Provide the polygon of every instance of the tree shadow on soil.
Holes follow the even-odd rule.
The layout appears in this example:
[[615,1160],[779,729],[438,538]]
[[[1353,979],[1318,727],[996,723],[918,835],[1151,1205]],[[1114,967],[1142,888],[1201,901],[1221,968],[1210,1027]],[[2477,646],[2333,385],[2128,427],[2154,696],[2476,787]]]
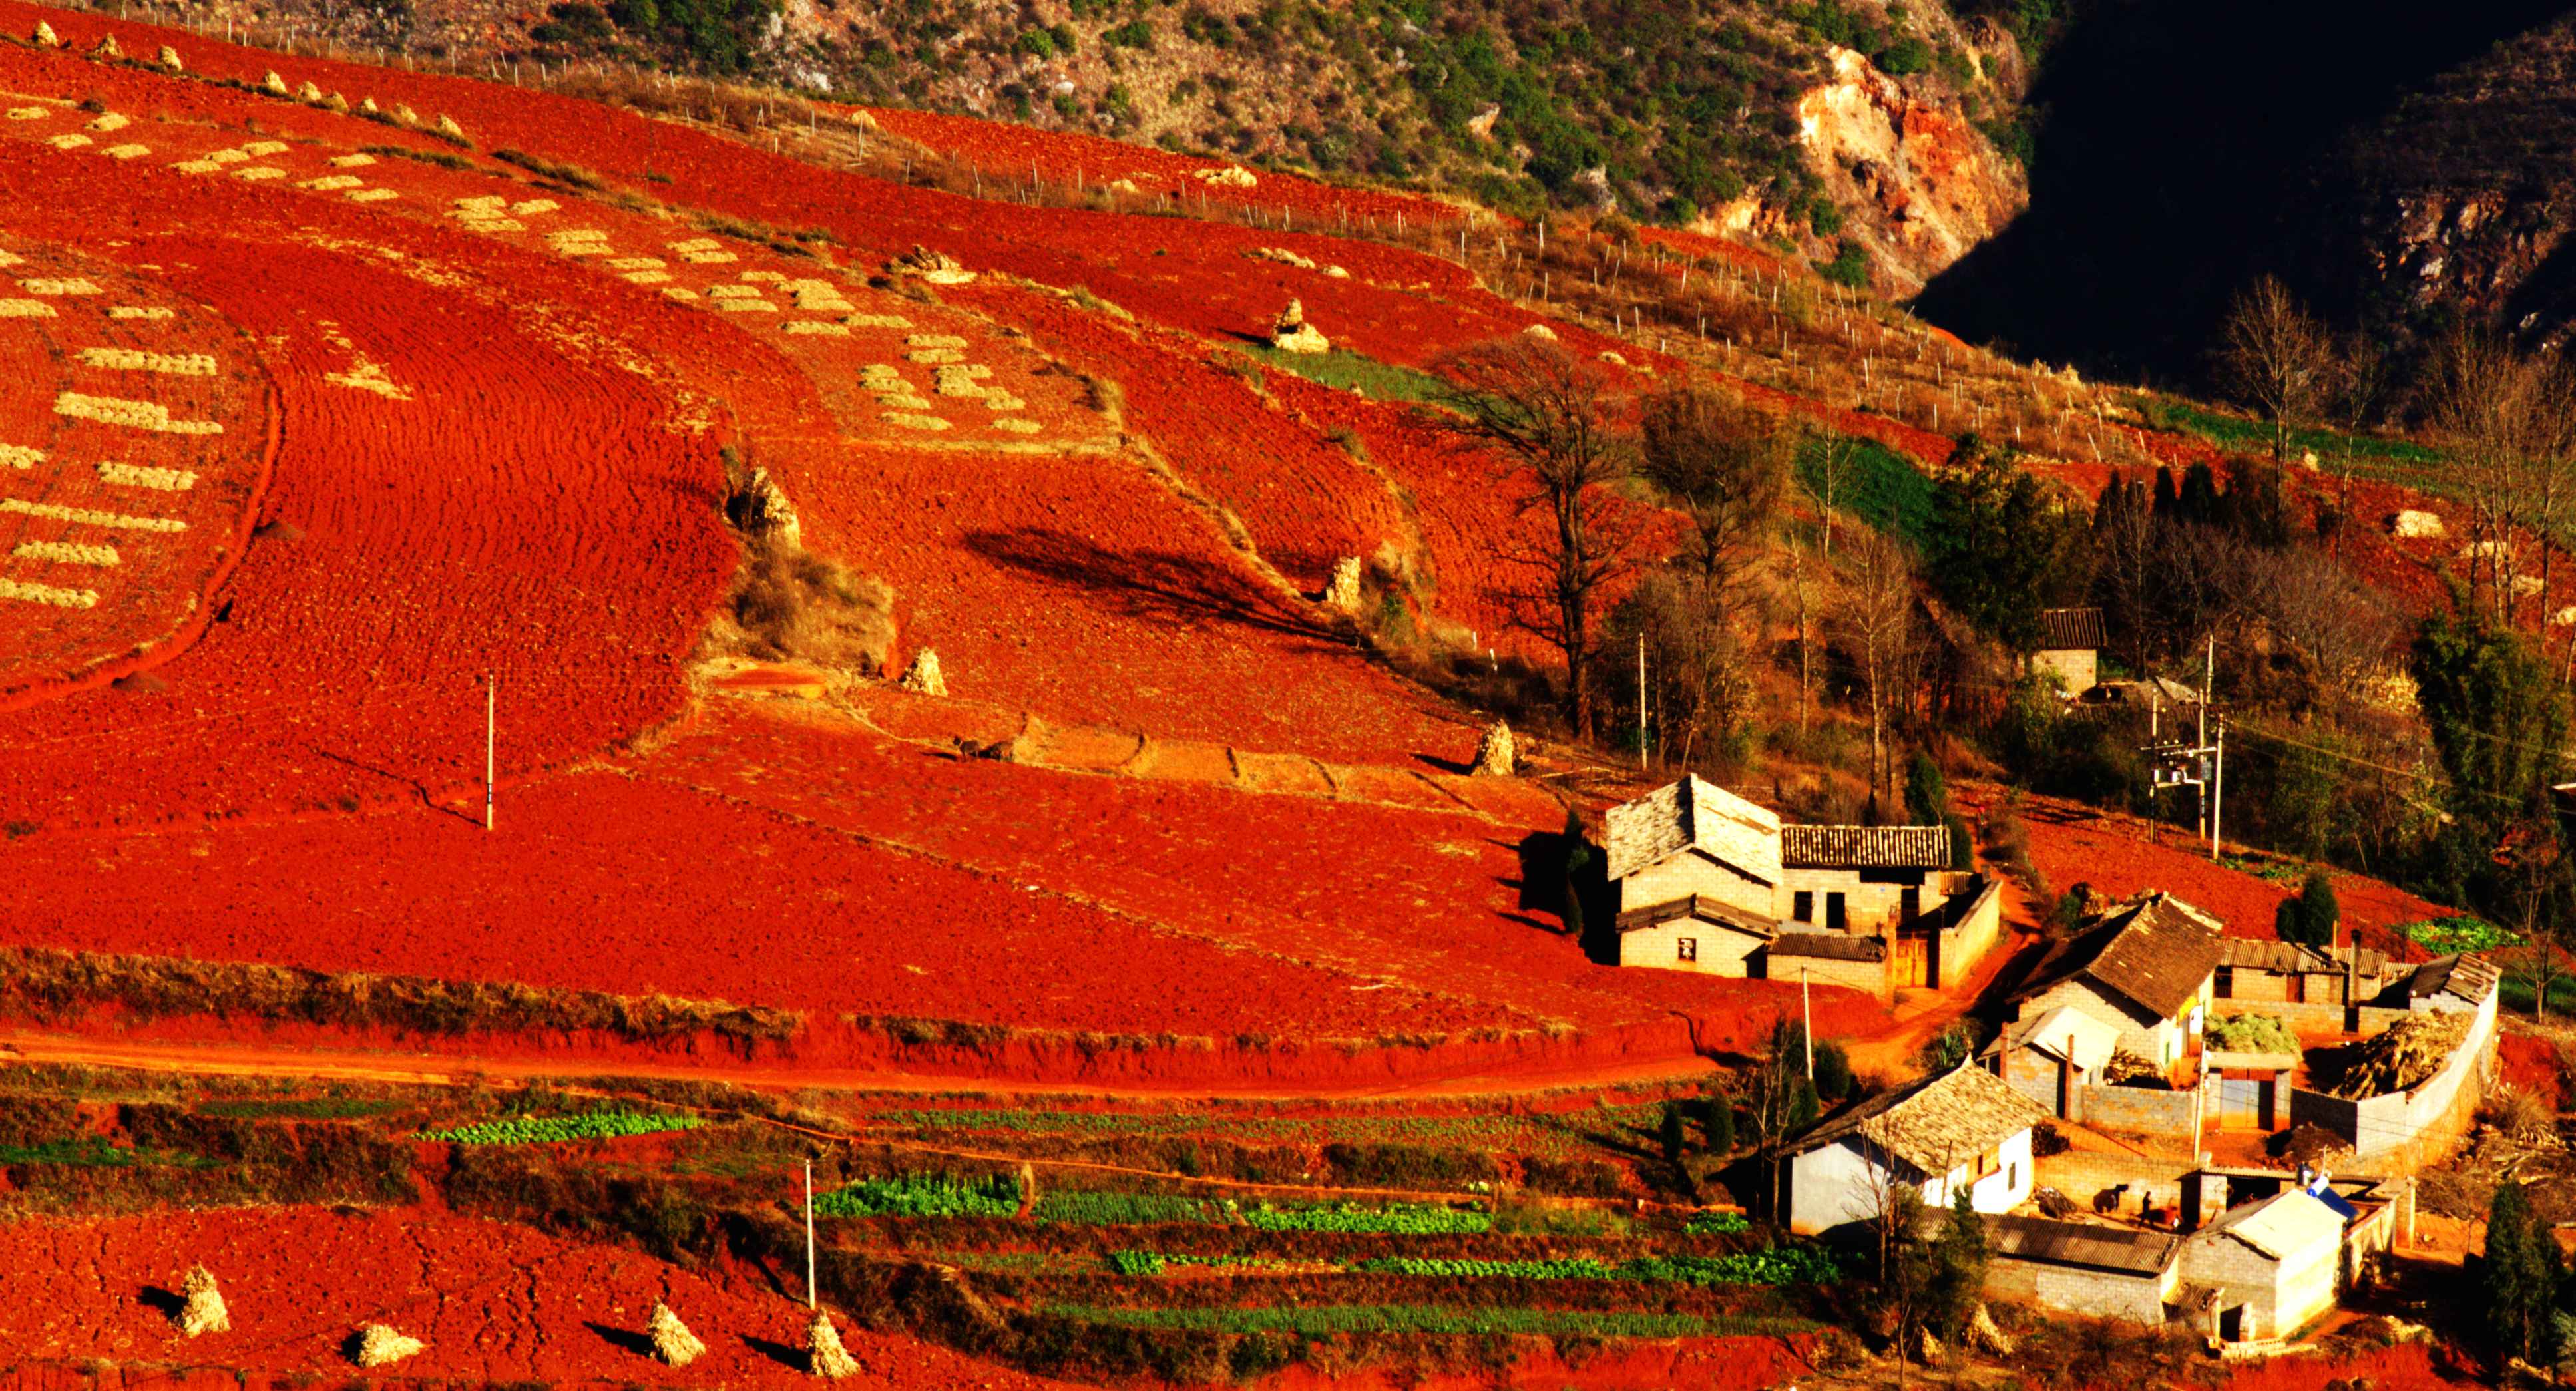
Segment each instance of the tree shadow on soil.
[[972,531],[964,537],[964,547],[982,558],[1079,592],[1087,602],[1131,617],[1169,622],[1222,622],[1308,639],[1320,646],[1343,647],[1324,628],[1294,619],[1274,600],[1241,577],[1211,566],[1200,558],[1163,550],[1114,551],[1079,536],[1044,528]]
[[612,1345],[624,1351],[648,1358],[655,1356],[651,1338],[639,1331],[617,1328],[594,1321],[585,1321],[584,1326]]
[[142,1288],[138,1296],[139,1302],[173,1320],[178,1318],[185,1306],[185,1299],[181,1294],[158,1286],[147,1285]]
[[743,1343],[754,1351],[794,1371],[802,1373],[808,1370],[808,1356],[805,1351],[768,1339],[751,1335],[742,1335]]
[[[1517,891],[1515,921],[1568,936],[1579,923],[1579,941],[1588,959],[1597,964],[1617,965],[1616,895],[1604,872],[1601,853],[1595,848],[1568,882],[1567,860],[1579,841],[1560,832],[1531,832],[1510,845],[1519,860],[1519,878],[1500,881]],[[1552,914],[1554,922],[1528,914]],[[1573,898],[1573,911],[1569,914],[1568,894]]]

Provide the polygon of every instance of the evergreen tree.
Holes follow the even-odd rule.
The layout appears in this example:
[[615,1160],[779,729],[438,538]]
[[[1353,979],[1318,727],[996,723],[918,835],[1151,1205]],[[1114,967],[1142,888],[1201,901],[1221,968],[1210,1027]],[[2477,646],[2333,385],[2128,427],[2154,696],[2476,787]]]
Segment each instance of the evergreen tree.
[[1687,1155],[1688,1141],[1686,1123],[1679,1106],[1668,1105],[1663,1111],[1658,1130],[1658,1141],[1667,1164],[1678,1166]]
[[2299,893],[2283,901],[2276,910],[2276,932],[2283,941],[2331,948],[2335,939],[2339,910],[2329,875],[2322,868],[2311,868]]
[[2482,1293],[2491,1332],[2500,1356],[2545,1359],[2554,1330],[2550,1317],[2562,1271],[2553,1232],[2534,1217],[2520,1180],[2510,1179],[2496,1187],[2487,1227]]
[[1569,805],[1562,837],[1565,847],[1561,918],[1567,935],[1580,939],[1584,936],[1582,893],[1587,871],[1592,863],[1592,854],[1579,811]]
[[1942,825],[1949,814],[1945,779],[1937,763],[1925,752],[1917,750],[1908,765],[1905,794],[1909,820],[1914,825]]
[[1836,1043],[1819,1041],[1815,1047],[1814,1088],[1821,1102],[1837,1104],[1851,1093],[1854,1079],[1848,1057],[1842,1046]]
[[1988,1257],[1983,1221],[1973,1208],[1972,1185],[1955,1185],[1951,1207],[1940,1235],[1932,1242],[1930,1320],[1946,1336],[1956,1337],[1972,1315],[1983,1291]]
[[1735,1146],[1735,1129],[1732,1099],[1722,1092],[1705,1097],[1702,1104],[1701,1123],[1703,1146],[1708,1153],[1722,1157],[1731,1153]]
[[2036,651],[2041,640],[2039,611],[2061,593],[2081,591],[2090,584],[2090,557],[2083,552],[2084,531],[2037,475],[2018,467],[2012,452],[1969,435],[1961,437],[1949,472],[1936,485],[1928,546],[1930,574],[1948,603],[2017,654]]

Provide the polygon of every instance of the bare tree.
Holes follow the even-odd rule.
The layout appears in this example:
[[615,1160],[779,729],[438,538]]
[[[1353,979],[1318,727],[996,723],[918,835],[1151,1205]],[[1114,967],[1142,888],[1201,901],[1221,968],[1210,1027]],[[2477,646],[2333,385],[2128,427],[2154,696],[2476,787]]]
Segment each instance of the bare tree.
[[2429,423],[2451,446],[2453,479],[2470,506],[2469,575],[2471,586],[2486,593],[2499,621],[2509,622],[2518,572],[2515,555],[2516,530],[2540,522],[2539,514],[2564,511],[2568,491],[2559,462],[2567,450],[2568,414],[2558,373],[2491,335],[2462,332],[2443,340],[2428,363],[2425,395]]
[[1580,736],[1593,735],[1593,711],[1588,669],[1596,594],[1603,585],[1631,569],[1640,526],[1611,486],[1631,475],[1633,450],[1609,418],[1607,377],[1597,367],[1544,340],[1514,335],[1447,354],[1438,364],[1449,383],[1442,398],[1460,417],[1454,427],[1463,438],[1495,449],[1510,466],[1504,481],[1519,488],[1518,511],[1543,518],[1547,533],[1530,555],[1508,556],[1538,576],[1517,620],[1559,649],[1567,664],[1566,715]]
[[1837,607],[1838,624],[1861,654],[1871,716],[1871,790],[1873,801],[1893,789],[1892,760],[1889,755],[1888,723],[1900,691],[1910,686],[1919,646],[1915,626],[1916,581],[1913,558],[1900,543],[1872,529],[1860,529],[1848,545]]
[[1818,602],[1818,561],[1810,555],[1803,539],[1793,533],[1778,555],[1777,566],[1791,609],[1798,646],[1799,726],[1802,735],[1808,730],[1812,709],[1814,633],[1813,622]]
[[1643,406],[1640,469],[1692,523],[1679,559],[1694,575],[1717,616],[1731,624],[1745,607],[1756,563],[1776,525],[1795,438],[1776,413],[1755,408],[1733,393],[1685,384],[1650,398]]
[[2334,340],[2279,279],[2267,275],[2237,297],[2223,326],[2218,360],[2227,383],[2238,395],[2259,406],[2274,423],[2276,460],[2287,456],[2287,434],[2294,424],[2314,418],[2319,406],[2332,396],[2337,354]]
[[1857,472],[1860,444],[1851,438],[1833,434],[1811,436],[1804,448],[1813,451],[1816,496],[1821,523],[1823,558],[1831,559],[1835,519],[1848,494],[1853,475]]
[[2402,624],[2379,595],[2321,552],[2309,548],[2254,553],[2254,603],[2269,628],[2302,656],[2312,671],[2319,700],[2334,707],[2344,707],[2354,699],[2361,678],[2388,659]]

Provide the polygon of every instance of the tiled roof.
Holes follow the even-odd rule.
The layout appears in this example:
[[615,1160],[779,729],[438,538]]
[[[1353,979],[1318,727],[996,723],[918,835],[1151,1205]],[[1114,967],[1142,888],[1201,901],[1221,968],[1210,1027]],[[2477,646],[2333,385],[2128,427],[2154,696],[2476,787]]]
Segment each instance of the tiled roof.
[[2106,986],[2160,1017],[2173,1017],[2191,1000],[2218,963],[2223,929],[2217,921],[2165,893],[2157,893],[2104,914],[2094,924],[2051,949],[2016,998],[2028,998],[2079,974]]
[[1999,1215],[1984,1219],[1989,1249],[1994,1257],[2075,1266],[2137,1276],[2159,1276],[2173,1264],[2182,1239],[2172,1234],[2028,1216]]
[[1966,1061],[1948,1072],[1866,1100],[1845,1113],[1821,1123],[1793,1142],[1793,1153],[1806,1153],[1858,1133],[1929,1175],[1942,1174],[2050,1117],[2047,1111],[1977,1065]]
[[2226,937],[2221,943],[2218,965],[2276,973],[2344,973],[2345,957],[2357,953],[2357,975],[2366,980],[2384,979],[2389,967],[2387,956],[2376,949],[2341,947],[2329,950],[2308,944]]
[[1616,919],[1617,932],[1623,933],[1654,927],[1682,918],[1689,918],[1767,939],[1779,931],[1776,923],[1744,912],[1717,900],[1698,895],[1691,895],[1684,898],[1621,912]]
[[1773,940],[1769,953],[1772,958],[1799,958],[1862,961],[1884,961],[1887,953],[1885,942],[1881,938],[1824,932],[1783,932]]
[[2089,608],[2044,609],[2040,613],[2042,637],[2040,650],[2092,650],[2103,646],[2105,632],[2101,610]]
[[1765,885],[1777,885],[1780,877],[1780,823],[1776,814],[1692,775],[1627,803],[1610,808],[1605,817],[1606,869],[1610,879],[1621,879],[1688,849],[1697,849]]
[[1781,828],[1780,859],[1784,867],[1813,868],[1947,868],[1951,862],[1951,833],[1947,826],[1908,826],[1878,827],[1827,825],[1786,825]]

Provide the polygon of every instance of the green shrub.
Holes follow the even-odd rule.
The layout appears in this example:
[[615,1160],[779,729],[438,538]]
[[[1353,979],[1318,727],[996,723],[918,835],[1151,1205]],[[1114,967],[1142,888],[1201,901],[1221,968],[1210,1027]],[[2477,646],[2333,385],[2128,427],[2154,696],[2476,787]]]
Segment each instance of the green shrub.
[[1895,76],[1904,76],[1922,72],[1931,66],[1933,55],[1931,48],[1920,38],[1907,37],[1898,40],[1879,52],[1873,59],[1882,71]]
[[1732,1234],[1749,1230],[1750,1224],[1744,1213],[1732,1211],[1706,1211],[1695,1214],[1684,1228],[1687,1233],[1694,1235]]
[[1831,261],[1813,263],[1819,274],[1831,283],[1853,288],[1865,288],[1869,281],[1869,264],[1866,251],[1858,242],[1850,239],[1844,239],[1839,242],[1836,255]]
[[2518,935],[2476,917],[2461,915],[2410,923],[2399,929],[2412,941],[2439,955],[2496,950],[2520,945],[2522,940]]
[[1044,60],[1054,58],[1056,51],[1054,36],[1048,30],[1041,28],[1032,28],[1021,33],[1015,43],[1018,51]]
[[905,1217],[1015,1217],[1021,1205],[1021,1189],[1015,1177],[960,1178],[949,1174],[906,1174],[863,1180],[815,1199],[814,1210],[818,1216],[855,1217],[882,1216]]
[[1101,36],[1103,43],[1113,47],[1124,47],[1150,51],[1154,46],[1154,36],[1152,24],[1147,19],[1139,18],[1125,24],[1104,30]]

